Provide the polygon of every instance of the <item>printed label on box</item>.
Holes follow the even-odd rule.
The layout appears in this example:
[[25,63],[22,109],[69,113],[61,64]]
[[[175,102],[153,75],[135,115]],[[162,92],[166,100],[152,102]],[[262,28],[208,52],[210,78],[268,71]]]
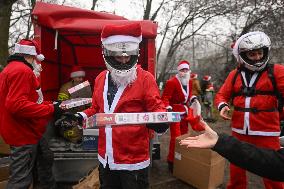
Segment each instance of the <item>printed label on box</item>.
[[181,160],[181,154],[177,152],[175,152],[175,159]]

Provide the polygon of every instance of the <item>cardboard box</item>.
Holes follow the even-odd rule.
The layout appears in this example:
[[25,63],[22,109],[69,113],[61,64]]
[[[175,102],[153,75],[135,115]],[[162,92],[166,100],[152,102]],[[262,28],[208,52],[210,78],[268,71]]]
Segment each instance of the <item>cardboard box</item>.
[[10,153],[10,146],[4,142],[4,141],[0,135],[0,154],[3,155],[4,154],[5,155],[9,155]]
[[92,93],[89,81],[85,81],[69,89],[68,90],[68,91],[70,94],[72,98],[90,98],[92,97]]
[[86,150],[93,150],[97,151],[98,149],[98,142],[99,130],[97,129],[84,129],[83,132],[83,140],[82,138],[83,145],[83,149]]
[[3,180],[5,181],[0,181],[0,189],[5,189],[8,182],[8,180]]
[[84,120],[83,124],[83,128],[92,128],[100,126],[111,125],[125,125],[132,124],[136,125],[150,123],[157,123],[176,122],[180,122],[181,118],[180,117],[180,113],[178,112],[145,112],[143,113],[99,113]]
[[9,166],[11,161],[9,157],[3,157],[1,158],[0,159],[0,181],[3,181],[8,179],[9,177]]
[[217,153],[209,149],[187,148],[184,146],[179,145],[179,141],[189,136],[191,136],[188,134],[176,138],[175,153],[174,166],[173,175],[178,178],[191,185],[200,189],[214,189],[223,183],[225,163],[225,159]]

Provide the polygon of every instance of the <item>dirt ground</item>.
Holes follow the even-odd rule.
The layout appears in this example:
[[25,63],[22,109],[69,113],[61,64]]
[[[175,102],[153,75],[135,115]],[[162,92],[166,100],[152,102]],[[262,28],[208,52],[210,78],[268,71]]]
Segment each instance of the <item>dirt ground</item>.
[[[169,138],[169,132],[160,137],[161,147],[161,160],[154,160],[151,168],[150,169],[150,183],[151,189],[193,189],[195,188],[182,181],[176,178],[169,173],[166,160],[167,155],[168,151]],[[230,132],[229,121],[218,120],[217,122],[213,123],[209,123],[209,124],[216,132],[220,133],[224,132],[230,134]],[[248,174],[248,189],[263,189],[263,183],[261,178],[253,174],[249,173]],[[222,185],[217,188],[219,189],[225,189],[229,178],[229,164],[227,160],[226,161],[225,172],[224,177],[224,181]]]

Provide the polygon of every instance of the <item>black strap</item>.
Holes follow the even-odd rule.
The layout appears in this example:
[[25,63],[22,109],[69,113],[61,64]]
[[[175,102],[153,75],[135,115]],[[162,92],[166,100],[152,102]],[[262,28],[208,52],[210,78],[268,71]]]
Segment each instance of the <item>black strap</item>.
[[[237,96],[245,96],[249,97],[257,95],[266,95],[277,96],[277,93],[275,93],[275,88],[273,84],[274,91],[268,91],[256,90],[255,87],[258,81],[265,70],[264,69],[261,73],[260,71],[255,80],[255,81],[251,87],[249,87],[245,86],[244,80],[242,76],[241,77],[242,82],[242,86],[240,90],[237,92],[233,92],[232,97],[233,98],[235,98]],[[240,72],[241,72],[239,68],[238,70],[234,77],[232,81],[232,86],[234,86],[237,76]],[[268,70],[268,75],[270,71],[271,70]],[[274,81],[274,83],[276,83],[274,78],[273,76]],[[250,82],[248,81],[247,81],[248,83]],[[273,73],[271,74],[273,75]]]
[[261,112],[274,112],[278,111],[277,108],[265,109],[259,109],[255,107],[249,108],[235,107],[234,108],[235,111],[248,112],[256,113]]

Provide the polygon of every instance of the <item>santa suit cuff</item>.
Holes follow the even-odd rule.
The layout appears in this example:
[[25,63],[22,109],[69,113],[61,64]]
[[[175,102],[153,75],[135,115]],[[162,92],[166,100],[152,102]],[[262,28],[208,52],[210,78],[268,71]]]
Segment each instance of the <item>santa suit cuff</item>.
[[218,107],[218,111],[221,111],[223,107],[224,108],[226,106],[230,107],[229,106],[227,103],[223,102],[222,102],[220,103],[219,103]]

